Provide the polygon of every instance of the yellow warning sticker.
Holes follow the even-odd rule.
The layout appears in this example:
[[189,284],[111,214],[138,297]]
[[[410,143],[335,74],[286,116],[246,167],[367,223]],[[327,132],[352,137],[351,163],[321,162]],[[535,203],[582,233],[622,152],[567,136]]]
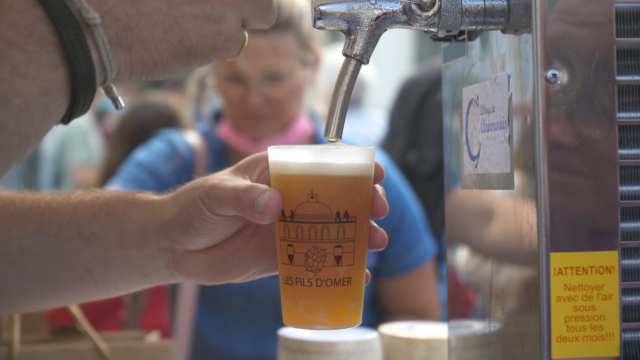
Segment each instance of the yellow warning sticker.
[[599,357],[615,357],[620,355],[620,329],[619,264],[617,251],[597,252],[550,253],[551,324],[552,358],[557,359]]

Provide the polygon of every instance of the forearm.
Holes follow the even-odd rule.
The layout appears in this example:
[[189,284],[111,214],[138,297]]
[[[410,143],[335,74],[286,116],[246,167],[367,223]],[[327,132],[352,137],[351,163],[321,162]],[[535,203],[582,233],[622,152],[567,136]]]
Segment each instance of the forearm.
[[[89,4],[101,15],[102,23],[115,63],[115,79],[151,79],[166,78],[199,65],[210,63],[213,58],[234,56],[242,48],[244,41],[243,30],[266,29],[274,23],[276,11],[273,0],[230,1],[226,0],[196,0],[187,2],[176,0],[111,0],[107,1],[89,0]],[[0,0],[0,130],[0,176],[4,175],[10,167],[23,158],[62,117],[70,101],[70,75],[58,35],[43,9],[36,0]],[[104,82],[103,65],[96,50],[94,40],[85,22],[81,21],[92,55],[98,85]]]
[[379,300],[382,310],[383,318],[383,322],[407,320],[438,320],[442,319],[442,312],[441,297],[439,291],[437,271],[435,260],[429,260],[418,268],[406,274],[396,277],[379,279],[376,284]]
[[120,295],[152,286],[174,282],[176,278],[172,271],[169,247],[163,239],[163,234],[158,228],[168,216],[162,198],[147,194],[119,193],[96,191],[63,195],[46,196],[20,193],[0,193],[0,313],[31,311]]

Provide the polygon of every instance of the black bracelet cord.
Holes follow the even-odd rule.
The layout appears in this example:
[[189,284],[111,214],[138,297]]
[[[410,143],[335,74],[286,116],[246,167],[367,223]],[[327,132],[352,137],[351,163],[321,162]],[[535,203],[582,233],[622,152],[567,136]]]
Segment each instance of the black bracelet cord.
[[80,23],[73,12],[68,5],[65,0],[38,0],[44,9],[55,28],[62,46],[68,65],[71,81],[71,91],[70,102],[66,111],[60,122],[66,125],[74,119],[87,113],[94,99],[97,89],[95,75],[95,70],[90,50],[84,33]]

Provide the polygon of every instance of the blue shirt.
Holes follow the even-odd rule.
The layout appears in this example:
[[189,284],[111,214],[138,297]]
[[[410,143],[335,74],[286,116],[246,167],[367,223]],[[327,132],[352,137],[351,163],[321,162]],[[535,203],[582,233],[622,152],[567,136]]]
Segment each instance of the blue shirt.
[[[202,286],[194,338],[193,359],[210,359],[275,360],[277,356],[277,329],[283,326],[278,277],[272,276],[246,283],[211,286]],[[378,148],[376,158],[386,169],[386,177],[382,184],[386,191],[390,209],[388,217],[377,222],[387,233],[390,239],[388,247],[383,252],[372,252],[368,253],[367,268],[372,272],[372,279],[398,276],[414,270],[437,255],[437,245],[429,229],[426,215],[411,187],[388,155]],[[192,150],[178,129],[163,130],[153,138],[135,150],[124,163],[115,176],[109,181],[108,186],[130,190],[144,190],[160,193],[174,188],[192,179],[194,170],[194,158]],[[230,166],[225,145],[215,137],[211,126],[203,123],[198,130],[206,139],[209,151],[208,170],[213,173]],[[374,294],[374,286],[367,286],[365,290],[363,317],[363,326],[375,327],[381,319],[380,309]],[[321,136],[317,135],[317,143],[327,142]]]

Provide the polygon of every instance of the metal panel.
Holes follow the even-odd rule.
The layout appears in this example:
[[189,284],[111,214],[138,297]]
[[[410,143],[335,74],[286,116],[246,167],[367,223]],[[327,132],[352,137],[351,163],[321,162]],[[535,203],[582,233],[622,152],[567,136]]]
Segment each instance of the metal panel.
[[[467,58],[443,66],[445,160],[447,173],[446,232],[449,262],[454,265],[460,280],[475,290],[481,305],[469,316],[456,307],[456,299],[463,294],[450,294],[449,315],[452,319],[463,317],[485,323],[485,331],[475,333],[496,332],[494,359],[550,359],[549,253],[621,250],[620,231],[625,231],[625,248],[621,255],[627,288],[637,287],[638,255],[635,241],[636,209],[639,205],[634,189],[640,185],[635,170],[640,164],[633,158],[637,140],[632,132],[639,118],[635,88],[638,84],[635,64],[637,41],[627,40],[617,53],[625,56],[616,73],[616,29],[614,25],[614,5],[631,1],[597,0],[538,0],[533,3],[532,35],[508,36],[497,33],[487,33],[467,44]],[[502,75],[510,74],[513,102],[514,190],[460,190],[460,114],[462,88]],[[639,325],[625,324],[624,351],[634,351],[633,335]],[[465,354],[458,341],[454,347],[450,339],[450,355]],[[635,31],[627,20],[624,35]],[[618,128],[622,125],[627,126],[620,134],[620,152]],[[625,290],[626,299],[636,290]],[[627,352],[625,360],[638,356]]]
[[[454,265],[459,279],[477,292],[479,304],[470,317],[455,299],[463,294],[450,294],[449,319],[466,319],[465,326],[475,329],[461,339],[459,322],[450,322],[449,359],[540,359],[540,316],[538,271],[537,186],[534,145],[535,141],[533,59],[532,35],[528,34],[519,36],[507,35],[497,32],[485,32],[478,38],[467,43],[467,57],[443,66],[444,129],[447,192],[446,211],[446,233],[449,263]],[[512,100],[512,137],[514,173],[510,174],[514,190],[462,190],[460,186],[461,136],[460,121],[463,88],[504,75],[510,75],[510,93]],[[510,188],[509,183],[492,182],[493,174],[474,177],[476,187]]]
[[542,83],[547,110],[541,115],[544,122],[542,144],[547,150],[546,158],[549,195],[548,204],[549,212],[550,252],[578,251],[618,250],[618,217],[617,140],[614,27],[613,19],[614,1],[608,0],[591,1],[573,0],[548,1],[544,37],[541,41],[544,47],[543,69],[556,68],[562,75],[563,81],[556,85]]
[[[541,73],[550,69],[557,69],[562,75],[563,80],[557,85],[540,82],[544,106],[541,112],[542,129],[540,146],[546,150],[543,159],[548,196],[545,206],[548,216],[548,244],[550,252],[571,252],[619,250],[618,141],[616,114],[616,97],[614,1],[548,0],[546,4],[546,11],[541,21]],[[544,320],[549,321],[551,314],[544,313]]]

